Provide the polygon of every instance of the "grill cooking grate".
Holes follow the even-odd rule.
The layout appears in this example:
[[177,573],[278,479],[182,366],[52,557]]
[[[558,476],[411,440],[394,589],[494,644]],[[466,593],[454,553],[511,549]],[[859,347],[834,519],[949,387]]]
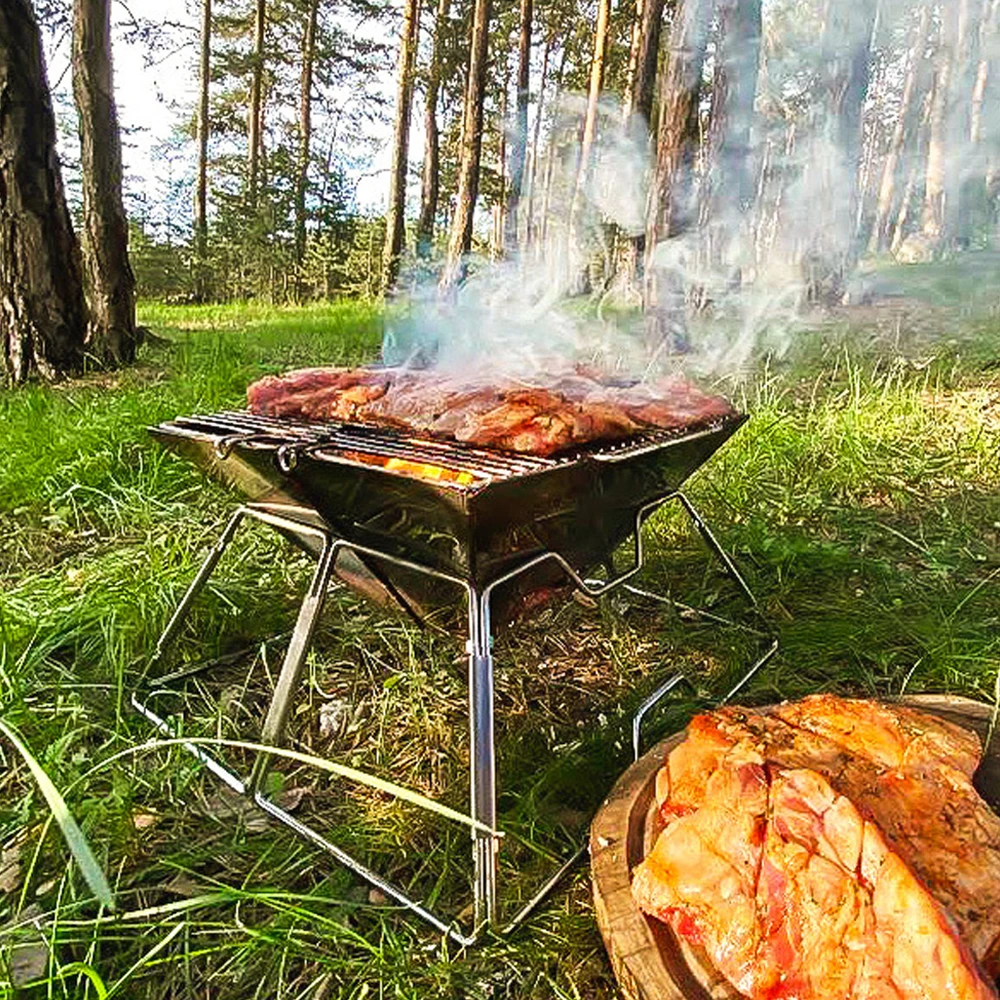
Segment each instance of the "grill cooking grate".
[[278,449],[280,462],[292,465],[303,453],[320,460],[357,462],[408,475],[419,475],[419,468],[441,468],[454,473],[456,478],[445,481],[454,486],[471,486],[543,472],[587,458],[614,462],[645,451],[658,448],[672,440],[714,431],[720,422],[697,428],[649,432],[618,442],[592,445],[551,457],[522,454],[429,437],[370,425],[304,421],[258,415],[245,411],[226,411],[215,414],[180,417],[170,422],[171,433],[215,440],[216,451],[223,457],[234,447]]

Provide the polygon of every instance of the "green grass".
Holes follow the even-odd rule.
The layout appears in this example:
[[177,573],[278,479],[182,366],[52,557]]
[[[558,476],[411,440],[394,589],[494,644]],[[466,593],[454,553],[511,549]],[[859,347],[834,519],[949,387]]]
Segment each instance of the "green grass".
[[[226,798],[190,758],[175,748],[146,749],[103,767],[102,762],[151,735],[126,701],[161,628],[237,497],[149,441],[143,427],[177,414],[240,405],[247,382],[263,372],[320,361],[353,363],[375,355],[381,322],[374,308],[353,303],[300,309],[144,306],[141,319],[172,345],[145,349],[135,370],[56,387],[0,393],[0,718],[15,728],[67,798],[112,882],[119,914],[102,914],[75,869],[25,764],[0,743],[0,997],[12,994],[11,965],[34,967],[41,979],[18,995],[45,997],[228,998],[499,997],[611,998],[615,987],[591,913],[584,871],[517,935],[457,957],[325,858]],[[790,352],[727,388],[754,419],[692,482],[690,492],[741,564],[781,635],[781,652],[744,695],[756,703],[820,688],[884,695],[925,690],[960,692],[992,701],[1000,656],[1000,332],[995,294],[961,306],[954,264],[914,281],[912,268],[878,272],[913,301],[928,284],[952,297],[927,314],[916,306],[849,310],[798,335]],[[594,607],[568,601],[506,631],[498,639],[498,712],[506,892],[516,898],[534,885],[511,870],[515,859],[537,875],[549,854],[571,842],[628,757],[628,718],[637,701],[679,663],[694,685],[650,722],[650,738],[683,725],[693,709],[721,693],[753,651],[745,639],[690,625],[637,599],[614,596]],[[462,808],[467,787],[466,683],[460,642],[424,631],[339,589],[325,615],[294,721],[295,749],[328,756]],[[183,705],[186,733],[227,739],[251,736],[281,650],[260,640],[286,630],[311,568],[266,531],[251,530],[224,560],[182,637],[185,657],[240,652],[215,681],[190,683]],[[286,762],[275,776],[274,793],[298,801],[298,811],[448,913],[465,907],[468,831],[391,802],[383,794]],[[737,606],[676,510],[653,520],[649,582],[691,601]],[[335,735],[319,735],[320,706],[348,708]]]

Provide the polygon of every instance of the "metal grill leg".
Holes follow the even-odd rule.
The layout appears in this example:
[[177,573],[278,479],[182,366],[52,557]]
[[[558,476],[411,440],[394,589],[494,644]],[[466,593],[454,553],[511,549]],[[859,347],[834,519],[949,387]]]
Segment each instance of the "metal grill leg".
[[[761,627],[756,628],[741,624],[701,608],[691,608],[662,595],[625,583],[624,590],[693,613],[706,620],[729,626],[735,626],[757,636],[767,644],[756,659],[720,701],[721,706],[728,703],[770,660],[778,650],[780,644],[761,614],[759,602],[732,558],[715,537],[708,525],[686,495],[679,491],[670,498],[678,500],[713,556],[719,561],[725,574],[730,578],[747,600]],[[686,680],[682,672],[671,677],[641,703],[632,719],[633,753],[636,761],[641,753],[641,728],[644,717],[668,695],[677,685]]]
[[[489,604],[489,597],[484,598],[474,589],[469,590],[469,660],[471,817],[492,829],[496,830],[496,773],[494,723],[494,685]],[[473,832],[474,906],[475,928],[485,925],[496,926],[498,921],[497,901],[498,845],[495,837],[477,830]]]
[[[299,613],[263,727],[262,743],[275,746],[282,742],[293,698],[300,681],[306,655],[324,602],[337,554],[343,549],[395,562],[461,586],[465,581],[331,537],[326,530],[250,506],[238,510],[205,560],[159,640],[151,666],[162,657],[169,643],[175,638],[192,603],[209,578],[245,515],[277,528],[286,536],[300,534],[315,538],[323,544],[319,562]],[[447,922],[318,833],[265,797],[260,788],[269,770],[270,755],[265,751],[256,758],[249,784],[195,742],[183,742],[184,748],[234,791],[247,797],[272,817],[305,838],[463,948],[476,944],[478,930],[466,936],[451,922]],[[473,813],[495,829],[492,660],[489,651],[489,601],[470,595],[470,666],[473,744]],[[477,921],[496,922],[496,837],[485,836],[485,851],[477,840],[475,847],[476,886],[475,891]],[[131,698],[132,705],[166,737],[177,740],[180,734],[134,692]],[[168,676],[177,680],[196,671],[184,669]]]
[[[337,543],[328,541],[325,545],[299,613],[262,729],[261,744],[278,746],[282,743],[294,695],[299,686],[302,671],[315,629],[324,604],[338,549]],[[252,791],[259,791],[268,772],[271,756],[262,752],[255,760],[249,784]]]
[[147,673],[161,662],[170,643],[175,639],[199,593],[203,589],[229,545],[232,541],[237,529],[247,512],[242,506],[233,515],[216,543],[207,555],[157,642],[155,653],[147,669]]
[[684,493],[678,492],[676,496],[708,547],[724,567],[727,574],[740,589],[755,610],[759,606],[756,597],[743,577],[732,558],[717,540],[707,524],[694,506]]

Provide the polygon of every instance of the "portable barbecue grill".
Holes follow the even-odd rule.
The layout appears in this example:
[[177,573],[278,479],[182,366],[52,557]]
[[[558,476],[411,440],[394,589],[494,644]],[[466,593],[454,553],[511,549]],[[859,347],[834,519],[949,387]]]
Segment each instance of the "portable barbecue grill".
[[[619,586],[656,601],[674,602],[628,583],[644,565],[642,527],[648,515],[670,500],[680,502],[722,568],[756,610],[755,598],[733,562],[680,488],[686,479],[726,441],[747,418],[737,415],[679,431],[661,431],[545,459],[355,424],[309,423],[237,412],[179,418],[150,429],[155,438],[247,495],[202,565],[159,640],[146,677],[153,674],[243,519],[266,523],[319,560],[300,610],[262,729],[262,744],[280,745],[315,626],[334,572],[364,592],[395,602],[419,622],[455,608],[465,592],[468,630],[474,929],[467,935],[373,872],[266,797],[262,791],[271,756],[261,752],[245,781],[193,743],[186,747],[228,785],[462,945],[472,944],[483,926],[498,926],[496,794],[492,636],[494,623],[514,616],[529,602],[560,587],[574,587],[595,598]],[[209,666],[205,664],[146,681],[132,702],[161,732],[175,733],[148,703],[172,683]],[[633,742],[638,756],[642,720],[653,705],[684,678],[676,673],[642,703],[633,719]],[[763,630],[741,626],[765,639],[766,647],[727,697],[736,693],[774,653],[778,644]],[[506,926],[520,923],[568,868],[572,858]],[[631,557],[625,569],[615,567],[614,552],[631,537]],[[737,624],[710,612],[699,611],[711,621]],[[603,567],[600,580],[587,575]]]

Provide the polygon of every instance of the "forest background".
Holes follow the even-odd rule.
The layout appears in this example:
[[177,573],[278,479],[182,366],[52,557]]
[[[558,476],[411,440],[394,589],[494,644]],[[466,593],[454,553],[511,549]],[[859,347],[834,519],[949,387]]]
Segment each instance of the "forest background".
[[[59,255],[72,257],[81,232],[89,327],[72,289],[64,289],[65,330],[34,333],[68,339],[54,369],[129,357],[134,295],[182,301],[300,301],[405,290],[432,279],[453,287],[484,261],[506,258],[545,271],[549,291],[642,307],[648,343],[685,346],[690,315],[745,313],[744,290],[797,309],[803,302],[833,304],[865,296],[865,285],[851,282],[863,257],[927,260],[993,244],[996,226],[1000,116],[996,115],[1000,29],[995,0],[833,2],[829,0],[602,0],[592,5],[407,0],[402,9],[356,0],[333,6],[314,0],[208,0],[190,9],[201,29],[127,8],[121,30],[155,62],[188,50],[194,105],[178,107],[174,135],[156,154],[178,165],[155,207],[137,177],[123,203],[119,124],[113,98],[110,2],[38,3],[35,10],[22,0],[7,15],[56,53],[69,42],[75,110],[59,103],[61,174],[72,214]],[[386,211],[360,205],[356,188],[387,142]],[[4,347],[8,374],[18,381],[36,367],[8,330]],[[41,122],[51,106],[41,61],[29,100]],[[59,173],[37,149],[35,170]]]

